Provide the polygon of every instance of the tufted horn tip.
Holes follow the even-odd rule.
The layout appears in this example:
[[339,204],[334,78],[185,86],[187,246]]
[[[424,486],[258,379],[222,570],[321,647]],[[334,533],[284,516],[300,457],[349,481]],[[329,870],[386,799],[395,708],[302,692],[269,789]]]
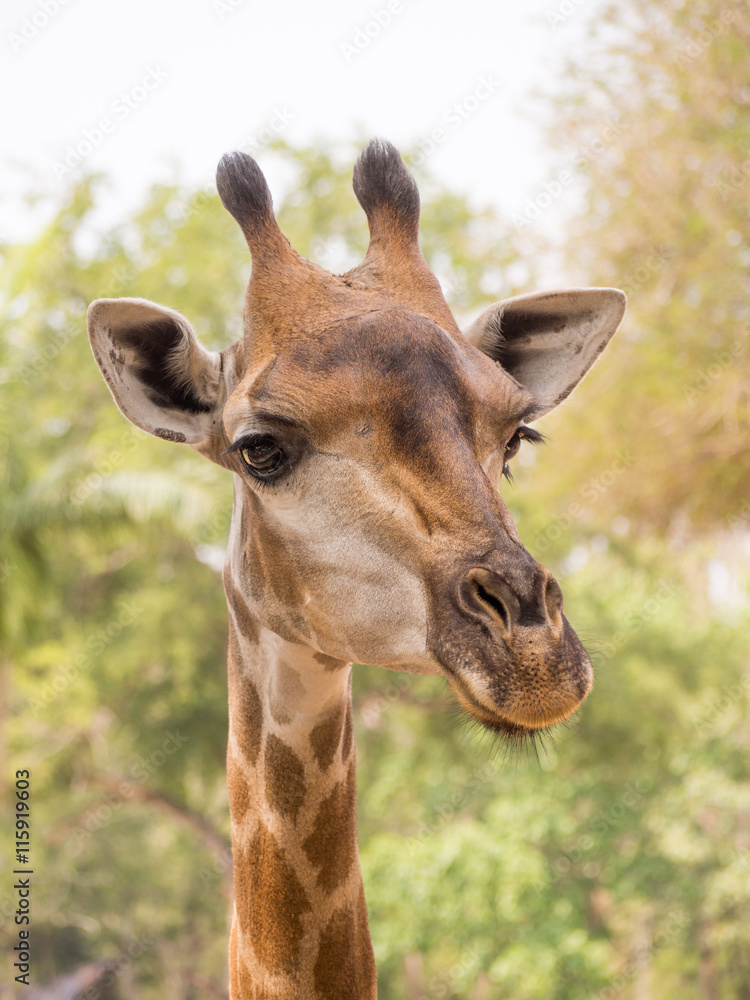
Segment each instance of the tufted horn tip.
[[419,194],[416,183],[406,167],[397,149],[388,141],[376,138],[371,141],[361,154],[354,168],[353,179],[354,192],[368,219],[371,229],[379,214],[385,210],[396,217],[401,226],[415,233],[418,227],[420,204]]
[[244,153],[236,151],[224,155],[218,164],[216,178],[217,191],[224,206],[236,220],[247,237],[274,219],[271,194],[265,178],[255,159]]

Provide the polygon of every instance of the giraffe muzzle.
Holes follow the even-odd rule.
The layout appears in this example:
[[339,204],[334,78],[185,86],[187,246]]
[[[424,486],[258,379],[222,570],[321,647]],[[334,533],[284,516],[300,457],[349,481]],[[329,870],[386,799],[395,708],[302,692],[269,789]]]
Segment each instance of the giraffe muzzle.
[[429,644],[461,705],[483,725],[506,736],[519,737],[550,726],[569,717],[588,695],[593,683],[593,672],[588,655],[562,612],[563,601],[561,589],[551,574],[522,550],[514,562],[501,565],[498,558],[460,570],[452,599],[440,601],[439,627],[432,631]]

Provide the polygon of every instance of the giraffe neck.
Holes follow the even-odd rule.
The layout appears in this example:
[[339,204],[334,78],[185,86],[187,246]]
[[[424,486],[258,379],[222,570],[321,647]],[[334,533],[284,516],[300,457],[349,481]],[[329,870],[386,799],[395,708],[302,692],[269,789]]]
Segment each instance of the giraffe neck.
[[229,702],[228,781],[231,814],[235,899],[229,954],[231,1000],[302,1000],[369,1000],[376,996],[375,971],[357,848],[355,804],[355,757],[352,733],[351,664],[325,657],[306,646],[284,641],[254,620],[228,570],[224,579],[230,611],[228,671]]

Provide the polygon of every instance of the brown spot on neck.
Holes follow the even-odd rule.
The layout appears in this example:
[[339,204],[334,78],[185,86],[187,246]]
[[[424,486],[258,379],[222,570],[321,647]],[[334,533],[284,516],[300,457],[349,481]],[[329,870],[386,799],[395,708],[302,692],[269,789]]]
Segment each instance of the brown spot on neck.
[[230,726],[242,754],[250,764],[254,765],[257,761],[260,752],[263,722],[263,713],[262,704],[256,688],[244,673],[238,642],[233,627],[230,623],[228,660],[229,686]]
[[279,695],[285,706],[295,708],[304,698],[306,694],[306,689],[300,678],[299,674],[287,661],[281,660],[278,665],[277,674],[277,688]]
[[338,783],[330,794],[320,805],[313,830],[304,842],[303,847],[312,865],[318,869],[318,883],[328,894],[345,881],[357,857],[356,820],[356,777],[354,761],[352,760],[345,780]]
[[300,946],[304,935],[303,916],[312,909],[300,881],[285,857],[277,840],[261,821],[253,840],[237,852],[235,868],[235,883],[237,914],[242,935],[248,934],[258,961],[270,972],[294,976],[298,969]]
[[333,708],[328,716],[313,729],[310,735],[310,742],[316,759],[322,771],[326,771],[331,765],[341,740],[347,702],[341,701]]
[[328,671],[334,671],[342,669],[348,665],[348,661],[335,658],[319,652],[315,652],[313,657],[315,661],[322,665]]
[[298,814],[307,793],[307,785],[303,765],[296,753],[274,734],[272,733],[267,736],[265,754],[265,769],[266,797],[272,808],[296,822]]
[[353,744],[353,712],[351,698],[348,698],[344,726],[342,745],[342,760],[346,761],[351,753]]
[[241,768],[230,750],[227,756],[227,782],[232,820],[233,824],[240,824],[247,813],[250,805],[250,798],[247,780]]
[[287,617],[277,614],[269,614],[267,617],[267,627],[285,641],[294,644],[302,644],[305,638],[308,638],[310,634],[309,629],[301,616],[290,613]]
[[319,951],[314,970],[314,981],[318,1000],[368,1000],[376,996],[376,970],[369,932],[364,894],[361,890],[354,904],[335,910],[321,935]]
[[280,725],[288,725],[292,720],[292,716],[287,710],[279,699],[274,697],[271,697],[269,704],[271,714],[275,722],[276,722]]
[[258,643],[258,632],[256,624],[251,616],[244,598],[235,585],[230,572],[226,569],[224,573],[223,580],[227,602],[234,615],[235,620],[242,636],[250,643],[254,645]]

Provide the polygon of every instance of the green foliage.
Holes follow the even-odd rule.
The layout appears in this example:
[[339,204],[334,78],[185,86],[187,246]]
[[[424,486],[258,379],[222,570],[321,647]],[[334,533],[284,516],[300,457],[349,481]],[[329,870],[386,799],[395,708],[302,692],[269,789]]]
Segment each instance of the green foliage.
[[750,496],[750,450],[744,444],[750,431],[750,309],[748,291],[750,200],[750,99],[746,70],[750,53],[750,13],[744,3],[726,5],[722,0],[672,0],[658,4],[636,0],[625,5],[612,3],[595,22],[586,57],[592,72],[571,65],[564,94],[559,98],[551,138],[575,154],[586,189],[586,209],[566,238],[565,259],[572,278],[622,287],[630,297],[627,318],[603,366],[592,375],[591,391],[597,395],[597,436],[590,436],[585,401],[573,397],[560,426],[574,439],[587,442],[572,455],[558,488],[565,484],[570,492],[591,467],[592,448],[598,467],[606,468],[616,447],[629,452],[635,460],[630,474],[597,504],[604,514],[621,514],[661,530],[712,529],[736,515]]
[[[625,28],[615,10],[617,57],[600,41],[605,76],[577,76],[563,121],[568,135],[581,144],[611,111],[629,116],[622,140],[588,165],[589,206],[571,245],[571,283],[631,284],[631,318],[601,364],[562,410],[545,420],[551,446],[519,457],[515,486],[505,491],[525,542],[563,582],[568,616],[587,639],[597,663],[597,686],[575,723],[520,760],[465,726],[440,681],[358,666],[354,680],[361,853],[383,996],[534,1000],[624,997],[742,998],[750,993],[750,891],[747,577],[739,556],[748,543],[747,376],[741,353],[713,379],[707,367],[745,333],[743,244],[726,240],[727,231],[744,231],[745,202],[704,181],[707,171],[742,151],[744,12],[695,57],[679,58],[707,5],[648,6],[636,0]],[[226,735],[225,608],[216,566],[228,525],[231,497],[226,473],[182,449],[134,430],[116,410],[88,350],[84,309],[97,296],[138,295],[180,309],[211,348],[237,338],[249,261],[244,243],[214,195],[155,188],[135,219],[101,236],[92,227],[98,182],[86,179],[36,241],[2,249],[0,571],[1,719],[6,770],[32,769],[37,884],[35,923],[43,979],[94,958],[118,960],[121,995],[145,998],[219,996],[224,988],[230,879],[224,761]],[[504,283],[508,265],[523,273],[506,223],[423,177],[423,245],[459,312],[467,315],[517,289]],[[350,189],[351,151],[332,153],[275,147],[293,193],[278,207],[282,225],[299,250],[336,271],[350,266],[364,251],[367,231]],[[0,935],[6,948],[14,930],[0,899]],[[702,370],[709,374],[696,402],[686,399]]]

